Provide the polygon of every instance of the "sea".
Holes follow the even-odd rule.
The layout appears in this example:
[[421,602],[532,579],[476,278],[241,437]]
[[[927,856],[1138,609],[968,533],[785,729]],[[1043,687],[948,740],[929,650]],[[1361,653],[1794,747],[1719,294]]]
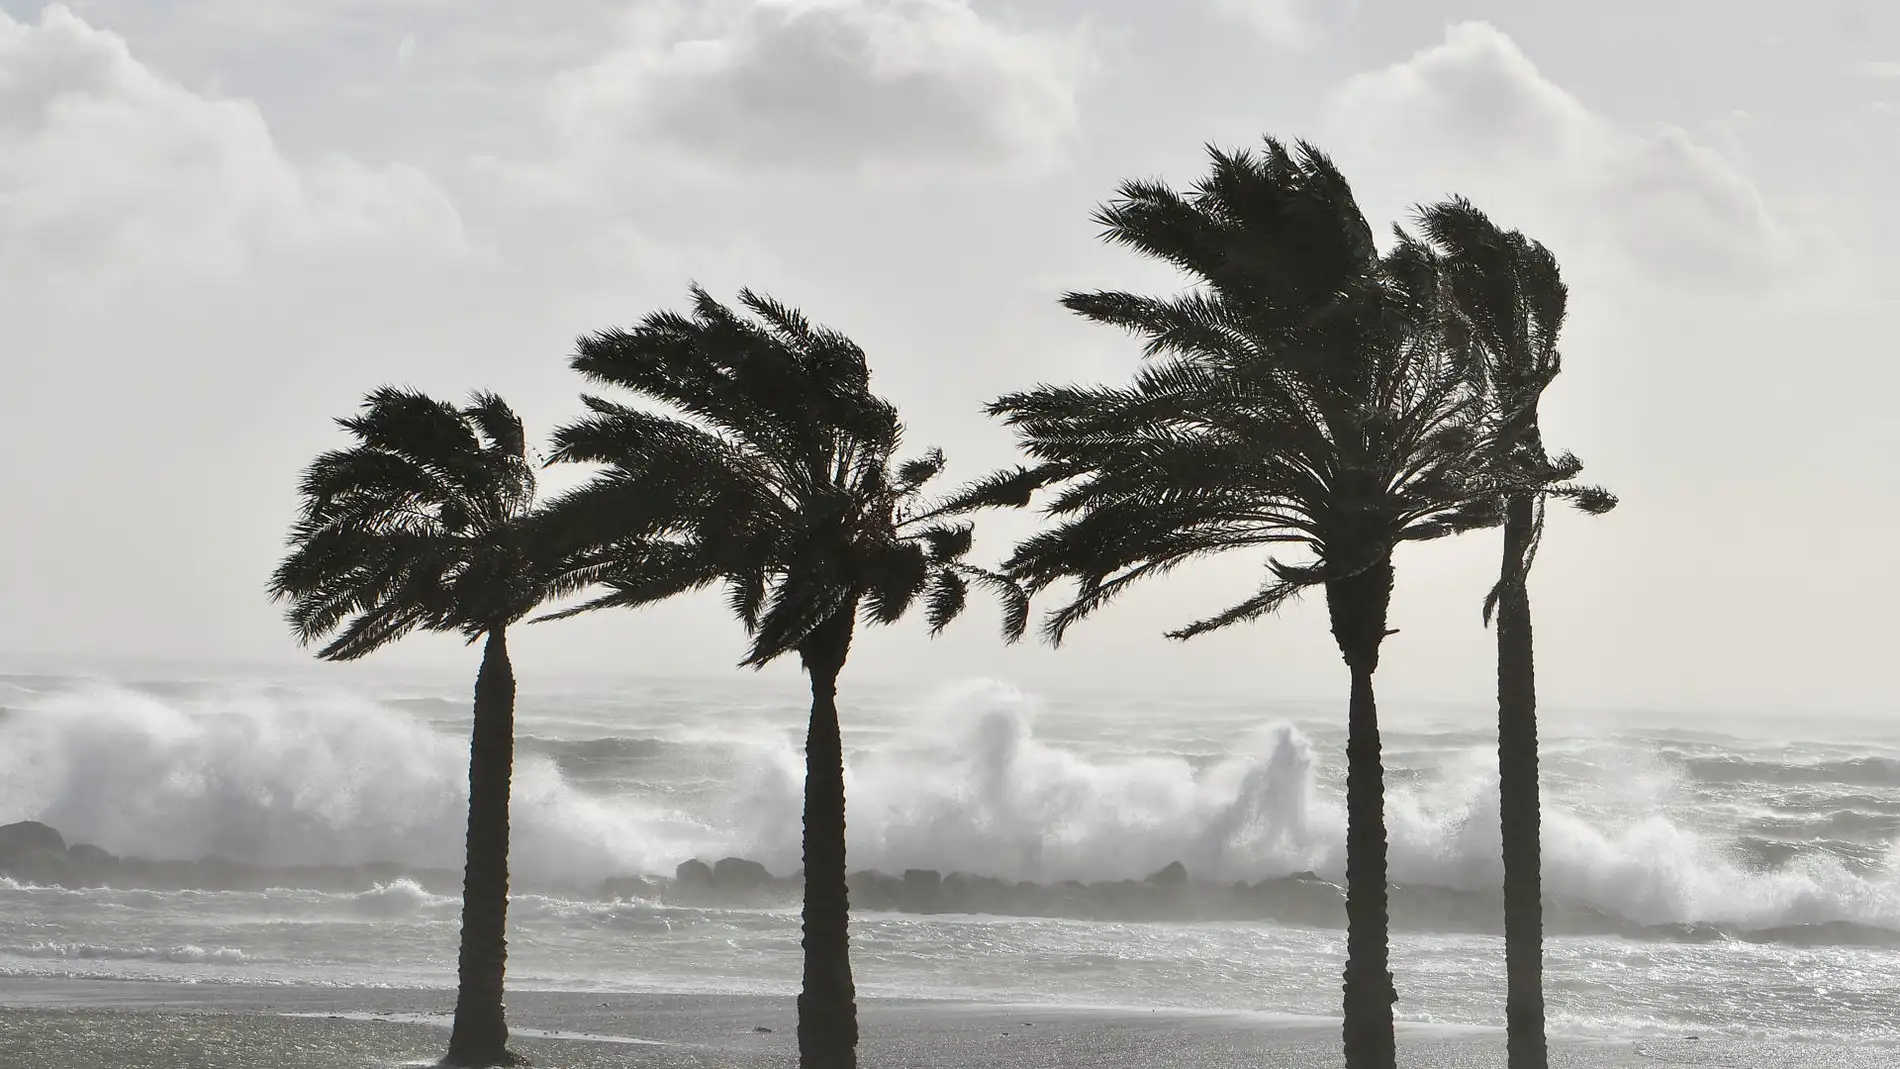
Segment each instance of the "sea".
[[[1551,1030],[1581,1037],[1687,1036],[1900,1043],[1900,722],[1803,712],[1767,715],[1546,710],[1543,728],[1544,886],[1561,916],[1606,918],[1619,934],[1570,934],[1557,922],[1545,945]],[[845,684],[850,866],[896,873],[912,867],[1034,881],[1138,879],[1177,860],[1197,879],[1255,881],[1302,872],[1344,878],[1343,702],[1041,692],[986,678],[919,691]],[[465,816],[469,681],[292,679],[228,672],[198,675],[86,673],[0,675],[0,822],[34,818],[117,854],[182,859],[214,855],[273,866],[395,861],[416,867],[459,868]],[[798,680],[537,682],[525,670],[518,717],[509,983],[517,989],[785,994],[795,991],[801,963],[796,909],[703,909],[544,890],[632,874],[668,874],[685,858],[752,857],[781,875],[798,869],[804,695]],[[399,878],[358,893],[58,889],[0,879],[0,976],[322,986],[452,988],[460,902]],[[863,995],[1099,1007],[1159,1007],[1324,1016],[1338,1013],[1343,931],[1260,922],[1151,923],[859,912],[852,927],[855,972]],[[1494,735],[1486,708],[1384,702],[1391,878],[1401,894],[1482,895],[1500,883]],[[1494,934],[1426,923],[1393,932],[1400,1018],[1445,1024],[1502,1024],[1502,941]]]

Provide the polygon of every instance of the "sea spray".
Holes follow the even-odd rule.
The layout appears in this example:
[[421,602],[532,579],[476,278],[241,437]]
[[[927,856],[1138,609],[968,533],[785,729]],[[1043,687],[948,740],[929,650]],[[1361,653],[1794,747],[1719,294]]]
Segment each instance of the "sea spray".
[[[1336,882],[1344,869],[1338,725],[1231,707],[1214,716],[1164,703],[1049,706],[1003,683],[977,682],[895,705],[861,701],[847,722],[850,865],[896,872],[915,867],[1036,881],[1137,879],[1178,860],[1199,880],[1252,882],[1310,870]],[[77,682],[31,697],[0,719],[0,820],[31,816],[115,852],[186,858],[216,853],[252,863],[347,864],[393,859],[413,868],[459,868],[465,800],[466,737],[449,698],[385,703],[337,691],[218,684],[164,692]],[[1840,819],[1839,812],[1880,814],[1865,785],[1893,755],[1824,747],[1782,759],[1793,772],[1736,785],[1737,772],[1770,760],[1763,749],[1705,739],[1660,747],[1638,735],[1547,739],[1544,839],[1547,895],[1644,925],[1709,923],[1744,929],[1846,923],[1900,930],[1896,848],[1881,822]],[[796,706],[724,710],[717,702],[643,705],[635,698],[531,700],[549,715],[528,718],[516,782],[514,867],[522,887],[636,873],[665,874],[688,856],[756,858],[783,875],[796,871],[802,758]],[[1499,885],[1494,752],[1481,729],[1391,730],[1388,814],[1394,883],[1483,893]],[[1844,839],[1815,846],[1805,824],[1770,865],[1743,843],[1816,808]],[[1834,795],[1815,785],[1813,769],[1833,765],[1850,774]]]
[[[413,868],[459,868],[467,800],[467,737],[434,727],[415,716],[347,693],[229,687],[198,697],[165,696],[102,684],[87,684],[32,700],[0,719],[0,816],[17,814],[50,823],[76,842],[89,842],[117,853],[166,858],[218,855],[265,865],[398,862]],[[528,755],[517,766],[514,785],[515,861],[520,870],[547,880],[584,880],[657,866],[714,838],[687,819],[666,815],[634,796],[603,797],[576,790],[546,757]]]

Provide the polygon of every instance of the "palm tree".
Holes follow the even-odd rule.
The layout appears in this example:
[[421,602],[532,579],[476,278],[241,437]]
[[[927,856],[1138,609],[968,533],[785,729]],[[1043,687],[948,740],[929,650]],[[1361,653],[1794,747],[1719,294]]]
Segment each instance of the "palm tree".
[[1497,462],[1518,487],[1504,498],[1502,570],[1483,608],[1487,623],[1496,614],[1499,779],[1507,975],[1507,1044],[1510,1069],[1544,1069],[1548,1064],[1543,997],[1539,765],[1532,625],[1527,579],[1543,530],[1545,499],[1555,493],[1591,513],[1607,512],[1617,500],[1602,489],[1567,484],[1582,468],[1573,454],[1550,458],[1542,443],[1538,409],[1541,396],[1562,368],[1556,341],[1566,314],[1567,290],[1553,254],[1517,231],[1503,231],[1467,200],[1457,198],[1420,210],[1420,227],[1437,251],[1459,330],[1483,357],[1474,367],[1494,401],[1498,430],[1493,439]]
[[486,640],[474,694],[463,910],[455,1017],[445,1064],[461,1066],[513,1065],[503,1005],[515,681],[507,648],[508,627],[564,588],[539,566],[527,533],[535,483],[521,421],[498,396],[479,392],[464,409],[409,390],[385,387],[368,394],[361,414],[337,421],[357,439],[352,447],[322,454],[307,468],[301,484],[302,510],[289,536],[291,549],[268,583],[273,600],[288,601],[287,616],[300,642],[329,639],[317,655],[334,662],[358,659],[419,628]]
[[560,615],[647,603],[721,583],[752,641],[742,664],[756,668],[796,651],[811,687],[804,811],[803,987],[797,1003],[800,1064],[807,1069],[845,1069],[855,1065],[858,1024],[849,955],[844,785],[837,688],[858,621],[893,624],[921,597],[933,635],[963,610],[971,581],[998,590],[1017,631],[1027,613],[1026,598],[1002,577],[965,563],[973,528],[925,505],[921,491],[945,466],[940,450],[897,462],[902,430],[895,407],[870,391],[866,356],[850,339],[748,289],[739,296],[752,318],[728,309],[695,285],[690,315],[655,312],[631,330],[608,330],[582,338],[572,365],[592,382],[623,389],[672,411],[631,408],[592,396],[583,399],[591,414],[556,431],[554,460],[605,465],[593,481],[550,505],[550,526],[591,561],[587,578],[607,592]]
[[1484,461],[1490,424],[1461,349],[1443,343],[1436,264],[1413,242],[1383,259],[1342,175],[1320,151],[1302,142],[1293,152],[1270,138],[1261,152],[1211,150],[1212,172],[1187,194],[1154,182],[1128,182],[1096,216],[1110,241],[1173,264],[1195,283],[1176,297],[1149,297],[1119,292],[1069,293],[1064,305],[1086,318],[1143,336],[1148,362],[1128,387],[1040,387],[995,401],[991,411],[1015,427],[1034,464],[980,484],[962,498],[965,505],[1021,502],[1026,491],[1049,486],[1054,525],[1021,543],[1006,568],[1034,594],[1065,578],[1075,581],[1073,598],[1046,618],[1051,640],[1138,580],[1220,551],[1289,544],[1306,550],[1306,562],[1270,561],[1260,590],[1223,612],[1171,633],[1182,639],[1271,614],[1307,588],[1324,589],[1334,638],[1350,672],[1347,873],[1348,959],[1344,975],[1344,1045],[1350,1069],[1390,1069],[1394,1062],[1381,749],[1373,680],[1385,636],[1396,546],[1497,522],[1495,472]]

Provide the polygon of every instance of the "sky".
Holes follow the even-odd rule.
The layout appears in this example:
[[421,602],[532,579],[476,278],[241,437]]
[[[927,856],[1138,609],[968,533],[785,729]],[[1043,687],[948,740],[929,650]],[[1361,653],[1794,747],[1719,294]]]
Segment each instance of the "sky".
[[[1109,286],[1168,292],[1182,280],[1100,240],[1089,213],[1129,177],[1189,185],[1203,173],[1206,146],[1306,137],[1333,155],[1381,233],[1423,204],[1457,192],[1554,249],[1572,289],[1563,376],[1546,397],[1545,434],[1624,500],[1609,517],[1554,514],[1533,581],[1541,694],[1551,708],[1891,709],[1900,421],[1893,409],[1900,299],[1900,6],[1848,0],[1706,4],[1266,0],[550,0],[526,6],[434,0],[0,0],[0,430],[0,653],[18,656],[188,658],[290,665],[305,659],[262,591],[293,513],[299,469],[344,438],[331,421],[385,381],[453,397],[492,388],[514,403],[539,439],[577,411],[582,384],[566,365],[576,336],[681,305],[692,280],[727,298],[751,285],[858,339],[918,447],[942,445],[955,482],[1015,461],[1011,435],[980,412],[997,394],[1041,382],[1122,381],[1139,365],[1135,341],[1060,310],[1060,292]],[[1077,628],[1062,649],[999,644],[994,609],[981,605],[934,642],[917,620],[861,636],[848,673],[886,681],[1002,678],[1027,686],[1344,698],[1345,677],[1316,596],[1263,623],[1179,644],[1161,634],[1255,588],[1263,560],[1237,555],[1159,579]],[[1483,705],[1492,692],[1492,641],[1478,614],[1499,550],[1495,532],[1402,550],[1381,694]],[[525,629],[511,642],[523,683],[570,672],[707,675],[731,671],[743,638],[716,596]],[[473,671],[476,655],[451,638],[420,636],[378,655],[381,664]],[[1034,519],[1010,516],[980,529],[976,556],[999,560]]]

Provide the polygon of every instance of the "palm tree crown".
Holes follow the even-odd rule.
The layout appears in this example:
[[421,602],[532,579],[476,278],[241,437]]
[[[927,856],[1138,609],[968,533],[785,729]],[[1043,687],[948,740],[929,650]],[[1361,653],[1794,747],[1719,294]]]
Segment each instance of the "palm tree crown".
[[[1496,428],[1491,438],[1496,462],[1514,493],[1529,496],[1535,518],[1518,558],[1509,564],[1518,582],[1530,569],[1543,530],[1545,501],[1554,496],[1591,515],[1607,512],[1617,504],[1616,496],[1604,488],[1573,483],[1583,465],[1572,452],[1551,456],[1543,443],[1538,410],[1543,395],[1563,368],[1557,341],[1567,315],[1568,293],[1557,260],[1547,247],[1516,230],[1504,231],[1466,198],[1456,197],[1418,211],[1419,224],[1445,285],[1446,330],[1456,343],[1473,354],[1473,382],[1487,394]],[[1484,603],[1487,621],[1495,607],[1500,591],[1495,586]]]
[[871,392],[865,354],[842,333],[811,325],[800,313],[747,290],[739,298],[756,319],[743,317],[694,286],[692,315],[656,312],[631,330],[608,330],[581,339],[573,365],[593,382],[621,387],[673,409],[657,412],[585,396],[590,415],[556,431],[554,459],[605,465],[594,482],[555,501],[549,515],[567,545],[589,547],[576,574],[597,583],[607,592],[560,615],[613,606],[637,606],[721,582],[753,641],[743,663],[759,666],[799,647],[824,621],[862,607],[869,620],[892,624],[921,598],[933,633],[962,612],[972,581],[998,591],[1016,617],[1027,613],[1020,593],[1000,577],[965,562],[973,529],[928,506],[922,491],[945,465],[939,449],[899,462],[902,427],[892,404]]
[[1125,183],[1116,202],[1097,213],[1111,240],[1173,263],[1197,283],[1177,297],[1148,297],[1119,292],[1070,293],[1063,303],[1087,318],[1141,334],[1149,360],[1129,387],[1044,387],[998,399],[991,411],[1013,425],[1037,465],[997,478],[974,494],[1004,498],[1036,485],[1061,486],[1047,508],[1060,522],[1021,545],[1009,565],[1035,592],[1064,577],[1078,581],[1076,595],[1045,622],[1053,639],[1135,581],[1220,550],[1294,542],[1311,551],[1310,563],[1271,562],[1261,589],[1225,611],[1173,632],[1183,638],[1271,613],[1304,588],[1356,576],[1386,560],[1395,545],[1496,522],[1497,477],[1478,459],[1492,427],[1464,350],[1444,343],[1435,267],[1409,244],[1382,259],[1342,177],[1322,153],[1304,144],[1294,153],[1270,139],[1262,153],[1212,151],[1213,174],[1187,195],[1150,181]]
[[367,396],[360,414],[337,421],[357,439],[355,446],[322,454],[307,468],[300,489],[304,505],[290,535],[292,550],[270,579],[271,597],[289,602],[287,615],[299,639],[307,643],[335,633],[319,654],[326,659],[351,661],[416,630],[461,632],[471,640],[519,619],[553,592],[525,542],[525,521],[533,504],[535,483],[521,420],[497,395],[478,392],[463,409],[410,390],[384,386]]

